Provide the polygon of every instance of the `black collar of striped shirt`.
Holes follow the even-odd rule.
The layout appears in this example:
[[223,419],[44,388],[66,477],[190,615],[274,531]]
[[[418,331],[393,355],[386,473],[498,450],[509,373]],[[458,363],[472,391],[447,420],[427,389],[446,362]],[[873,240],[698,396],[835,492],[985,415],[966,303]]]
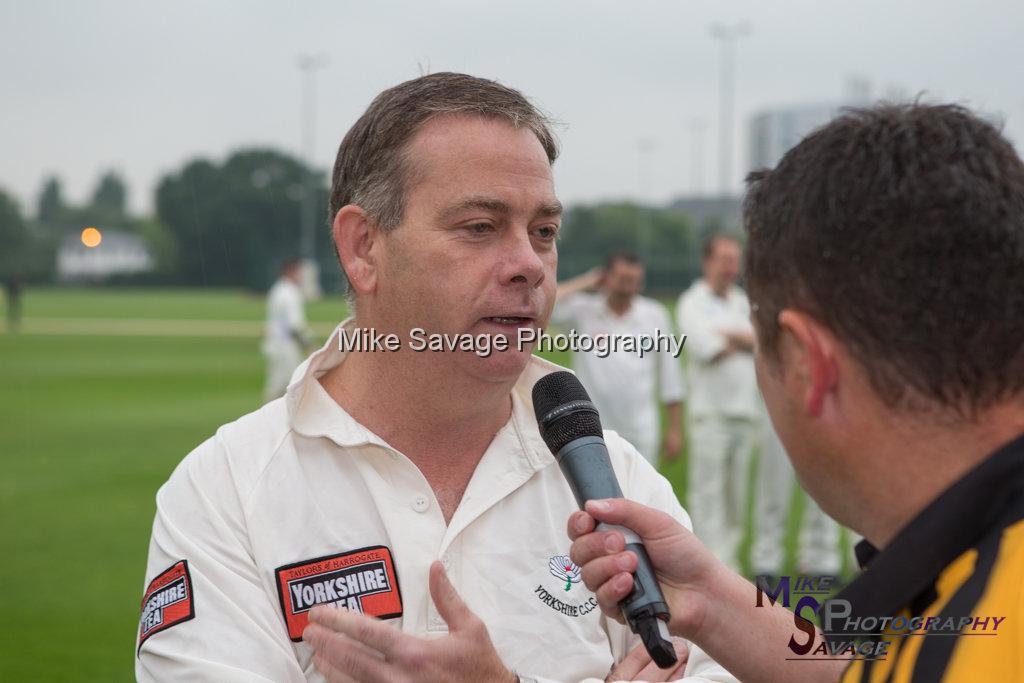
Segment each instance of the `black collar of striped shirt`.
[[[1024,434],[998,450],[945,491],[899,532],[889,545],[880,551],[864,540],[856,548],[858,561],[867,569],[833,599],[849,601],[851,614],[844,622],[857,623],[858,618],[894,616],[906,608],[915,616],[932,601],[935,580],[946,567],[969,548],[979,546],[986,538],[999,535],[1006,525],[1024,517]],[[834,623],[826,638],[831,643],[847,642],[854,633],[864,634],[862,629],[848,629],[844,636]]]

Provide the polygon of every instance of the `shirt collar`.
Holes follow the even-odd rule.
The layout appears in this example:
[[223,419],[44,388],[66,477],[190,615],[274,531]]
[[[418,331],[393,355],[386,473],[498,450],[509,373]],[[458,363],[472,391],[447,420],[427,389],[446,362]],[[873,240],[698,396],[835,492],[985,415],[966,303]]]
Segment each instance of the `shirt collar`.
[[734,284],[729,286],[724,296],[721,297],[716,294],[706,279],[702,277],[695,282],[694,286],[696,286],[703,296],[715,301],[724,302],[731,302],[735,297],[738,292],[738,287]]
[[600,296],[602,309],[607,317],[621,321],[627,320],[635,316],[639,295],[634,296],[630,303],[629,307],[621,314],[612,309],[608,301],[608,296],[602,293]]
[[[394,450],[382,439],[357,421],[329,396],[317,380],[329,370],[344,361],[348,353],[339,349],[338,336],[342,331],[351,332],[355,325],[354,318],[349,318],[338,325],[325,344],[302,363],[293,373],[285,398],[292,429],[303,436],[328,438],[341,446],[353,446],[375,444]],[[532,387],[539,379],[548,374],[566,369],[536,356],[532,356],[512,390],[512,414],[510,420],[530,466],[536,470],[553,462],[553,456],[540,435],[532,405]]]
[[851,618],[872,616],[881,617],[895,614],[932,586],[942,570],[966,550],[974,546],[998,521],[1007,508],[1024,489],[1024,434],[1001,448],[942,493],[897,534],[887,546],[879,550],[864,540],[856,548],[857,558],[867,569],[834,598],[850,601]]

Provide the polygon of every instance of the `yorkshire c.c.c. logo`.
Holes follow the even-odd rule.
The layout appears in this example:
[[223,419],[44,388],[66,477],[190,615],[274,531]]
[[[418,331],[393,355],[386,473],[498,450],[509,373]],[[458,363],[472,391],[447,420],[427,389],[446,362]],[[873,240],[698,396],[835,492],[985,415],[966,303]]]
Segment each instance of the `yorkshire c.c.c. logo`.
[[553,610],[566,616],[576,618],[594,613],[598,606],[595,596],[586,590],[573,590],[573,585],[582,583],[581,568],[566,555],[556,555],[549,558],[548,566],[549,574],[557,579],[557,583],[545,579],[534,589],[534,593],[540,601]]
[[564,590],[569,592],[573,584],[580,583],[581,579],[581,568],[570,560],[569,556],[561,555],[556,555],[549,559],[549,570],[552,575],[565,582]]

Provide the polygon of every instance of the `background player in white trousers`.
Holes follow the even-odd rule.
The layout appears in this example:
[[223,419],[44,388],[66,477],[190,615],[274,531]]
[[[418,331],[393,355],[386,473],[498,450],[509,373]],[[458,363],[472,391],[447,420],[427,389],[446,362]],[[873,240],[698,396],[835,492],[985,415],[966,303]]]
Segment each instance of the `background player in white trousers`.
[[[676,458],[681,451],[683,440],[682,402],[685,395],[680,359],[665,351],[646,354],[642,357],[635,353],[619,351],[604,357],[588,352],[575,353],[572,366],[601,412],[602,426],[616,431],[634,445],[650,463],[656,465],[660,451],[668,461]],[[641,336],[673,333],[671,321],[663,304],[641,295],[645,273],[644,265],[636,255],[620,251],[609,256],[605,269],[595,269],[559,284],[553,321],[588,336],[613,335]],[[666,406],[667,420],[663,441],[659,444],[660,420],[659,401]]]
[[[783,569],[784,553],[784,540],[793,488],[796,483],[795,471],[765,412],[761,420],[755,496],[754,531],[754,542],[751,552],[751,564],[756,575],[779,575]],[[842,567],[839,546],[840,532],[838,524],[824,513],[816,502],[807,496],[798,539],[797,569],[801,574],[816,575],[837,575]]]
[[262,350],[267,359],[267,378],[264,390],[264,402],[283,396],[293,372],[303,359],[309,343],[309,334],[304,309],[303,295],[299,284],[301,275],[300,262],[296,259],[287,259],[282,266],[277,280],[268,293],[266,329]]
[[721,560],[734,569],[739,567],[738,550],[743,528],[748,467],[760,414],[753,360],[753,333],[749,318],[749,305],[746,295],[735,283],[739,273],[741,249],[737,240],[716,234],[704,244],[702,267],[703,275],[679,298],[677,316],[680,332],[686,335],[690,394],[688,431],[690,439],[688,489],[688,502],[696,534]]

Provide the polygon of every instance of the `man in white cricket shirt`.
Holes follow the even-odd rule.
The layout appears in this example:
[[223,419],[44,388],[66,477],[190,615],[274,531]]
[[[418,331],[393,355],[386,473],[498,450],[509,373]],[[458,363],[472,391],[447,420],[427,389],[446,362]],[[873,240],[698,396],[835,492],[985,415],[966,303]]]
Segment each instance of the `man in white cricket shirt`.
[[267,376],[264,391],[264,401],[270,401],[283,395],[293,372],[302,361],[305,355],[309,337],[302,292],[299,284],[301,275],[300,262],[296,259],[287,259],[283,263],[277,280],[268,292],[266,329],[262,349],[267,361]]
[[[652,465],[656,465],[661,452],[668,461],[678,457],[683,441],[682,401],[685,397],[680,360],[666,348],[658,352],[645,354],[619,350],[603,357],[593,352],[576,352],[573,357],[573,368],[601,413],[602,427],[616,431],[639,450]],[[552,317],[553,322],[594,338],[605,335],[633,336],[673,334],[673,327],[664,306],[654,300],[640,295],[644,281],[644,265],[636,255],[619,251],[609,257],[604,269],[596,269],[559,284],[557,302]],[[659,441],[660,425],[660,403],[666,407],[667,422],[663,441]]]
[[741,250],[738,242],[726,236],[714,235],[704,245],[702,264],[703,276],[680,296],[677,309],[677,321],[681,333],[687,335],[688,375],[690,392],[688,410],[689,455],[688,502],[697,536],[725,563],[735,569],[739,567],[738,552],[746,503],[747,474],[759,417],[758,396],[753,361],[753,334],[746,295],[735,283],[739,273]]
[[[558,368],[513,345],[497,353],[415,351],[407,343],[412,327],[443,335],[501,335],[515,340],[523,328],[543,329],[553,306],[561,209],[550,172],[558,151],[546,120],[519,92],[485,79],[437,72],[381,92],[341,142],[333,174],[330,209],[333,239],[354,296],[354,313],[297,372],[284,397],[220,429],[184,460],[158,494],[138,636],[136,674],[141,681],[398,681],[635,680],[736,681],[698,648],[679,642],[680,666],[666,672],[655,668],[628,628],[604,617],[569,557],[563,520],[577,505],[536,425],[529,393],[538,378]],[[610,457],[625,495],[665,510],[683,525],[690,523],[665,480],[621,436],[606,433]],[[340,351],[340,328],[396,335],[403,343],[393,350]]]
[[[735,284],[740,268],[741,247],[733,238],[717,235],[706,240],[703,253],[703,275],[680,298],[676,315],[682,333],[687,335],[691,396],[689,408],[690,460],[688,502],[697,535],[721,560],[734,569],[739,569],[738,551],[743,531],[747,499],[748,468],[755,443],[760,451],[755,488],[754,541],[751,560],[755,574],[779,574],[783,563],[783,542],[795,477],[784,450],[768,419],[757,389],[753,358],[753,329],[749,320],[750,308],[745,292]],[[836,574],[840,567],[839,528],[812,499],[807,501],[799,543],[799,569],[816,574]]]

